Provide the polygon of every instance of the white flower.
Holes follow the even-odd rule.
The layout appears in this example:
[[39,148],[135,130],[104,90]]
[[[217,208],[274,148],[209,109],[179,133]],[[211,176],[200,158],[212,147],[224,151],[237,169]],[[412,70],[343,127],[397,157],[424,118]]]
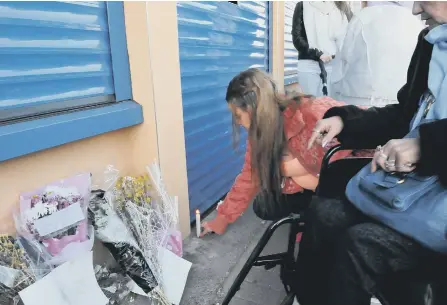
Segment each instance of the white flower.
[[40,201],[35,204],[35,206],[31,209],[34,210],[35,215],[37,215],[36,219],[39,217],[41,217],[47,214],[47,210],[46,206],[41,202],[43,201]]
[[47,204],[45,205],[47,212],[47,214],[52,214],[56,212],[57,212],[57,206],[53,204]]

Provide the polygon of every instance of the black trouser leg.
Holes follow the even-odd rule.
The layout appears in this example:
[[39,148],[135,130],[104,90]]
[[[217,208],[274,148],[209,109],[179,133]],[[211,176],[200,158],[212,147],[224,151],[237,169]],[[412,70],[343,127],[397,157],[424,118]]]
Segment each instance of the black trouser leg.
[[306,224],[300,246],[298,261],[298,265],[297,280],[294,286],[299,301],[301,305],[326,305],[326,299],[329,282],[328,281],[329,269],[332,264],[333,255],[331,253],[336,243],[336,238],[342,234],[349,227],[363,221],[366,218],[354,208],[346,205],[346,203],[338,200],[315,197],[312,201],[305,217]]
[[434,263],[436,255],[418,244],[389,228],[375,222],[361,213],[351,203],[338,200],[316,198],[311,204],[307,221],[307,227],[301,244],[298,265],[298,277],[296,285],[297,294],[301,305],[370,305],[370,298],[374,295],[385,305],[422,305],[425,286],[422,281],[418,282],[414,279],[420,278],[419,272],[428,268]]
[[330,282],[328,294],[328,305],[363,304],[368,305],[372,296],[376,296],[381,301],[382,305],[424,305],[424,298],[426,283],[419,281],[416,271],[420,263],[424,261],[425,251],[419,244],[387,227],[377,223],[367,222],[350,227],[341,237],[333,253],[335,262],[329,276]]
[[314,193],[310,191],[305,191],[300,193],[290,194],[282,194],[280,195],[278,203],[272,202],[266,202],[260,199],[261,198],[256,198],[253,203],[253,208],[256,215],[260,218],[264,220],[278,220],[282,218],[286,217],[292,213],[300,213],[307,209]]

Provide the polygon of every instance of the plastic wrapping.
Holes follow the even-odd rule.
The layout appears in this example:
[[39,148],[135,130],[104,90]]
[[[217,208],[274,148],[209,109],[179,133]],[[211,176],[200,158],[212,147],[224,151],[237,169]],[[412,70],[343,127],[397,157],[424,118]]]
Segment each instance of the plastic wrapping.
[[150,193],[152,200],[155,204],[162,227],[159,233],[167,235],[162,237],[162,246],[166,248],[178,256],[183,257],[183,250],[182,235],[179,229],[178,201],[178,197],[170,196],[167,192],[163,182],[160,169],[157,163],[153,163],[146,167],[150,183],[153,189],[154,190]]
[[100,178],[95,176],[94,187],[103,189],[92,192],[89,208],[89,216],[94,225],[96,238],[101,240],[124,271],[151,299],[162,305],[171,305],[162,289],[163,285],[162,269],[160,261],[160,249],[167,248],[178,255],[182,256],[182,241],[181,234],[178,228],[178,209],[177,198],[169,196],[165,190],[158,165],[154,163],[147,167],[147,174],[136,177],[119,177],[119,171],[112,166],[108,166]]
[[46,257],[44,257],[40,250],[32,245],[28,244],[26,240],[17,240],[10,236],[6,235],[0,235],[0,304],[5,305],[15,305],[19,303],[19,299],[18,292],[27,287],[50,272],[52,268],[46,262]]
[[104,245],[109,251],[125,273],[146,293],[151,292],[158,284],[149,266],[131,233],[111,206],[105,197],[105,192],[101,190],[94,190],[91,195],[89,209],[89,216],[95,229],[95,235]]
[[111,199],[111,203],[114,209],[129,229],[149,266],[159,285],[148,295],[162,305],[171,304],[163,290],[163,273],[161,261],[163,253],[159,250],[174,245],[181,253],[181,243],[179,247],[180,240],[171,233],[175,232],[178,224],[178,208],[176,199],[168,195],[162,182],[160,169],[156,163],[151,164],[153,165],[147,167],[147,174],[136,177],[120,177],[115,185]]
[[133,282],[121,269],[105,267],[106,266],[95,265],[95,274],[98,284],[103,292],[109,300],[108,305],[116,305],[129,304],[134,301],[134,293],[132,292],[132,288]]
[[92,190],[102,190],[106,192],[107,193],[113,189],[118,178],[120,173],[118,169],[117,169],[112,165],[108,165],[105,169],[105,170],[100,173],[96,174],[93,175],[92,180]]
[[87,211],[90,194],[91,178],[89,172],[54,182],[30,192],[22,193],[20,197],[20,211],[14,216],[18,235],[22,238],[26,239],[29,244],[42,247],[42,252],[47,252],[51,255],[50,259],[50,263],[56,265],[62,264],[74,257],[79,253],[91,250],[93,245],[93,236],[92,231],[88,224]]

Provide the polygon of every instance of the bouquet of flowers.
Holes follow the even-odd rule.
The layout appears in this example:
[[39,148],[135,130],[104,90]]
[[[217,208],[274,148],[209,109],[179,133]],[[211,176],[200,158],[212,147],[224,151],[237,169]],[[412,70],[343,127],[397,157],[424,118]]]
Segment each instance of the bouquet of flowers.
[[149,266],[132,234],[110,204],[106,197],[104,190],[96,190],[92,192],[89,207],[89,217],[94,227],[96,239],[99,239],[110,252],[123,271],[146,293],[151,292],[158,284]]
[[92,250],[93,242],[92,230],[88,227],[87,211],[90,193],[91,178],[89,173],[86,173],[55,182],[33,191],[21,194],[20,199],[20,210],[15,219],[18,234],[29,242],[42,247],[42,251],[46,251],[51,255],[49,263],[58,265],[71,259],[81,252]]
[[158,165],[154,163],[147,168],[147,174],[137,177],[122,177],[118,179],[113,190],[112,201],[111,201],[116,212],[129,229],[137,245],[150,268],[158,284],[158,286],[151,291],[149,295],[152,299],[164,305],[171,304],[167,298],[163,290],[164,285],[160,260],[160,249],[166,248],[170,245],[181,249],[181,238],[173,234],[176,230],[178,222],[178,211],[177,200],[169,196],[165,190]]
[[[16,305],[20,300],[18,293],[19,292],[47,274],[51,271],[51,267],[44,263],[45,258],[40,255],[32,245],[27,245],[25,240],[22,240],[23,244],[19,241],[8,235],[0,235],[0,304],[5,305]],[[27,252],[24,251],[24,246],[26,245]]]

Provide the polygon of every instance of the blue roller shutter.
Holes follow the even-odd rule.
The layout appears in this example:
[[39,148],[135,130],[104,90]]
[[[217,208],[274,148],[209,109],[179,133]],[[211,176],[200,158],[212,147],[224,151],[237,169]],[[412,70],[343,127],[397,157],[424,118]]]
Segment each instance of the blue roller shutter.
[[191,216],[197,208],[202,212],[218,201],[230,188],[242,166],[245,149],[245,134],[241,140],[241,145],[236,152],[232,147],[231,115],[228,110],[225,98],[226,89],[229,82],[236,74],[250,67],[256,67],[267,70],[269,54],[268,27],[268,3],[243,1],[236,4],[224,2],[178,2],[177,8],[178,22],[181,77],[189,194]]
[[[19,1],[15,2],[3,1],[0,6],[0,121],[16,117],[67,109],[112,102],[131,98],[130,82],[122,2],[59,2]],[[112,51],[110,34],[112,27],[121,39],[114,39],[117,47]],[[119,95],[115,86],[122,87]],[[114,18],[107,18],[113,13]],[[119,73],[114,78],[114,71]],[[112,60],[113,51],[116,56]]]
[[299,1],[285,1],[284,4],[284,67],[284,84],[286,85],[298,82],[297,66],[298,60],[298,53],[294,46],[291,33],[292,29],[293,17],[294,10],[296,5]]

